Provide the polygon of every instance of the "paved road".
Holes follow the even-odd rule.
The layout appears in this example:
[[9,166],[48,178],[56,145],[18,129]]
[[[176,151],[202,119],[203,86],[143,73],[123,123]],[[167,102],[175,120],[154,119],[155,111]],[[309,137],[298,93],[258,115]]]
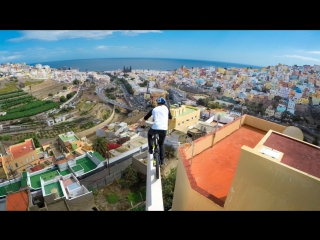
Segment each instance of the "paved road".
[[136,110],[140,108],[130,107],[127,105],[108,98],[104,96],[103,91],[105,89],[99,88],[97,88],[97,94],[101,100],[105,101],[106,102],[123,108],[130,110]]

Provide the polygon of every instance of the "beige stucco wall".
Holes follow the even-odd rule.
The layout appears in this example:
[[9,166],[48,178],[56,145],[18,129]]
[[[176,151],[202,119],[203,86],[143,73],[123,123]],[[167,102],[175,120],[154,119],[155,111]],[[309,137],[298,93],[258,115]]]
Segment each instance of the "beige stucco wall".
[[[9,166],[9,164],[12,168],[12,170],[15,170],[20,173],[26,169],[29,165],[34,165],[39,164],[39,158],[37,153],[36,150],[35,150],[17,158],[13,159],[8,162],[7,161],[3,167],[3,168],[8,179],[9,172],[10,172],[8,168]],[[15,166],[16,162],[18,165],[18,167]],[[28,162],[26,162],[26,158],[28,158]],[[33,155],[34,159],[33,161],[32,157]]]
[[[199,121],[200,117],[200,109],[190,106],[186,106],[182,105],[180,108],[174,109],[170,109],[173,118],[169,126],[169,129],[174,129],[185,132],[188,126],[189,126],[193,125]],[[185,108],[190,108],[195,110],[189,114],[185,116],[180,116],[180,114],[178,114],[179,110],[183,113],[183,109],[187,109]],[[189,121],[186,120],[188,119]],[[183,124],[181,123],[184,122]]]
[[[172,211],[217,210],[320,210],[320,196],[319,179],[283,164],[279,160],[275,160],[270,157],[263,155],[259,151],[267,135],[270,135],[272,130],[282,133],[286,126],[281,125],[250,116],[244,115],[242,119],[240,118],[223,127],[218,129],[214,142],[218,142],[239,128],[239,125],[246,124],[268,132],[256,147],[252,149],[246,146],[241,147],[241,153],[234,178],[225,203],[223,208],[199,193],[191,187],[189,179],[180,153],[178,153],[178,159],[177,174],[173,201],[172,206]],[[196,140],[194,148],[194,155],[198,154],[211,146],[213,137],[212,132]],[[192,155],[192,146],[185,148],[185,153],[186,159],[190,159]]]
[[210,200],[191,188],[191,186],[187,175],[183,165],[182,159],[179,154],[178,161],[177,172],[174,195],[171,211],[199,211],[218,210],[223,209],[218,205],[214,203]]
[[[215,143],[221,140],[232,133],[238,129],[239,129],[241,118],[239,118],[230,123],[229,124],[222,127],[218,128],[215,136],[214,137],[214,132],[211,132],[201,138],[195,140],[194,143],[194,148],[192,151],[192,146],[190,143],[190,147],[186,148],[185,151],[188,160],[192,157],[192,152],[193,150],[193,155],[196,155],[200,153],[206,149],[212,146],[212,143]],[[242,122],[244,121],[243,119]]]
[[320,184],[319,179],[283,164],[279,161],[275,160],[270,157],[266,157],[260,153],[256,152],[247,146],[243,146],[233,181],[224,206],[224,210],[320,210]]
[[244,124],[260,129],[265,131],[269,131],[271,129],[280,133],[282,133],[285,128],[286,130],[286,126],[285,126],[275,123],[262,119],[253,116],[247,115],[245,115],[244,122]]

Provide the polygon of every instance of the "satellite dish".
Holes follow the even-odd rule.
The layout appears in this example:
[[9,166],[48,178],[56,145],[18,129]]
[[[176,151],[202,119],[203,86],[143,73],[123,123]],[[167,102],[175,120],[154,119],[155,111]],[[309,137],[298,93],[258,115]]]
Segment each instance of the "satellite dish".
[[294,126],[290,126],[286,128],[282,133],[289,136],[300,140],[303,141],[304,137],[304,135],[302,131],[297,127]]

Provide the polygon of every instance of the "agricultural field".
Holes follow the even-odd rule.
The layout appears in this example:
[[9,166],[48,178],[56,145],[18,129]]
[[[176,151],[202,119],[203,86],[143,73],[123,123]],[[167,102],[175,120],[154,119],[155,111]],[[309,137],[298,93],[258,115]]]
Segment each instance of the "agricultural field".
[[[46,86],[50,86],[51,91],[57,89],[57,87],[55,87],[51,84],[46,84],[44,80],[38,81],[28,81],[30,80],[24,82],[18,79],[5,79],[0,82],[0,111],[6,113],[0,116],[0,121],[3,125],[8,123],[4,121],[9,121],[31,117],[36,115],[47,111],[54,108],[59,108],[60,104],[51,100],[43,100],[36,97],[39,96],[44,92],[38,87],[44,84]],[[23,89],[29,89],[29,92],[24,90],[20,88],[26,82],[28,86]],[[59,86],[62,91],[63,86]],[[36,88],[35,89],[34,93],[32,88]]]

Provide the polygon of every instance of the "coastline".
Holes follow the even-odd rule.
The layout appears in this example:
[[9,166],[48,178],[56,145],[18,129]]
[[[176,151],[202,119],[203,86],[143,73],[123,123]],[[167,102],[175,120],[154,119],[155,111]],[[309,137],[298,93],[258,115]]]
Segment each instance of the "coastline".
[[121,69],[132,66],[132,70],[153,70],[168,71],[172,71],[181,67],[181,66],[185,66],[187,68],[193,68],[191,67],[200,68],[218,67],[243,68],[249,67],[254,68],[264,68],[261,66],[257,66],[249,64],[236,63],[215,61],[190,59],[156,58],[93,58],[91,59],[81,59],[65,60],[45,62],[33,63],[28,63],[28,65],[33,66],[36,64],[48,65],[51,68],[68,68],[79,69],[80,72],[91,71],[113,71]]

